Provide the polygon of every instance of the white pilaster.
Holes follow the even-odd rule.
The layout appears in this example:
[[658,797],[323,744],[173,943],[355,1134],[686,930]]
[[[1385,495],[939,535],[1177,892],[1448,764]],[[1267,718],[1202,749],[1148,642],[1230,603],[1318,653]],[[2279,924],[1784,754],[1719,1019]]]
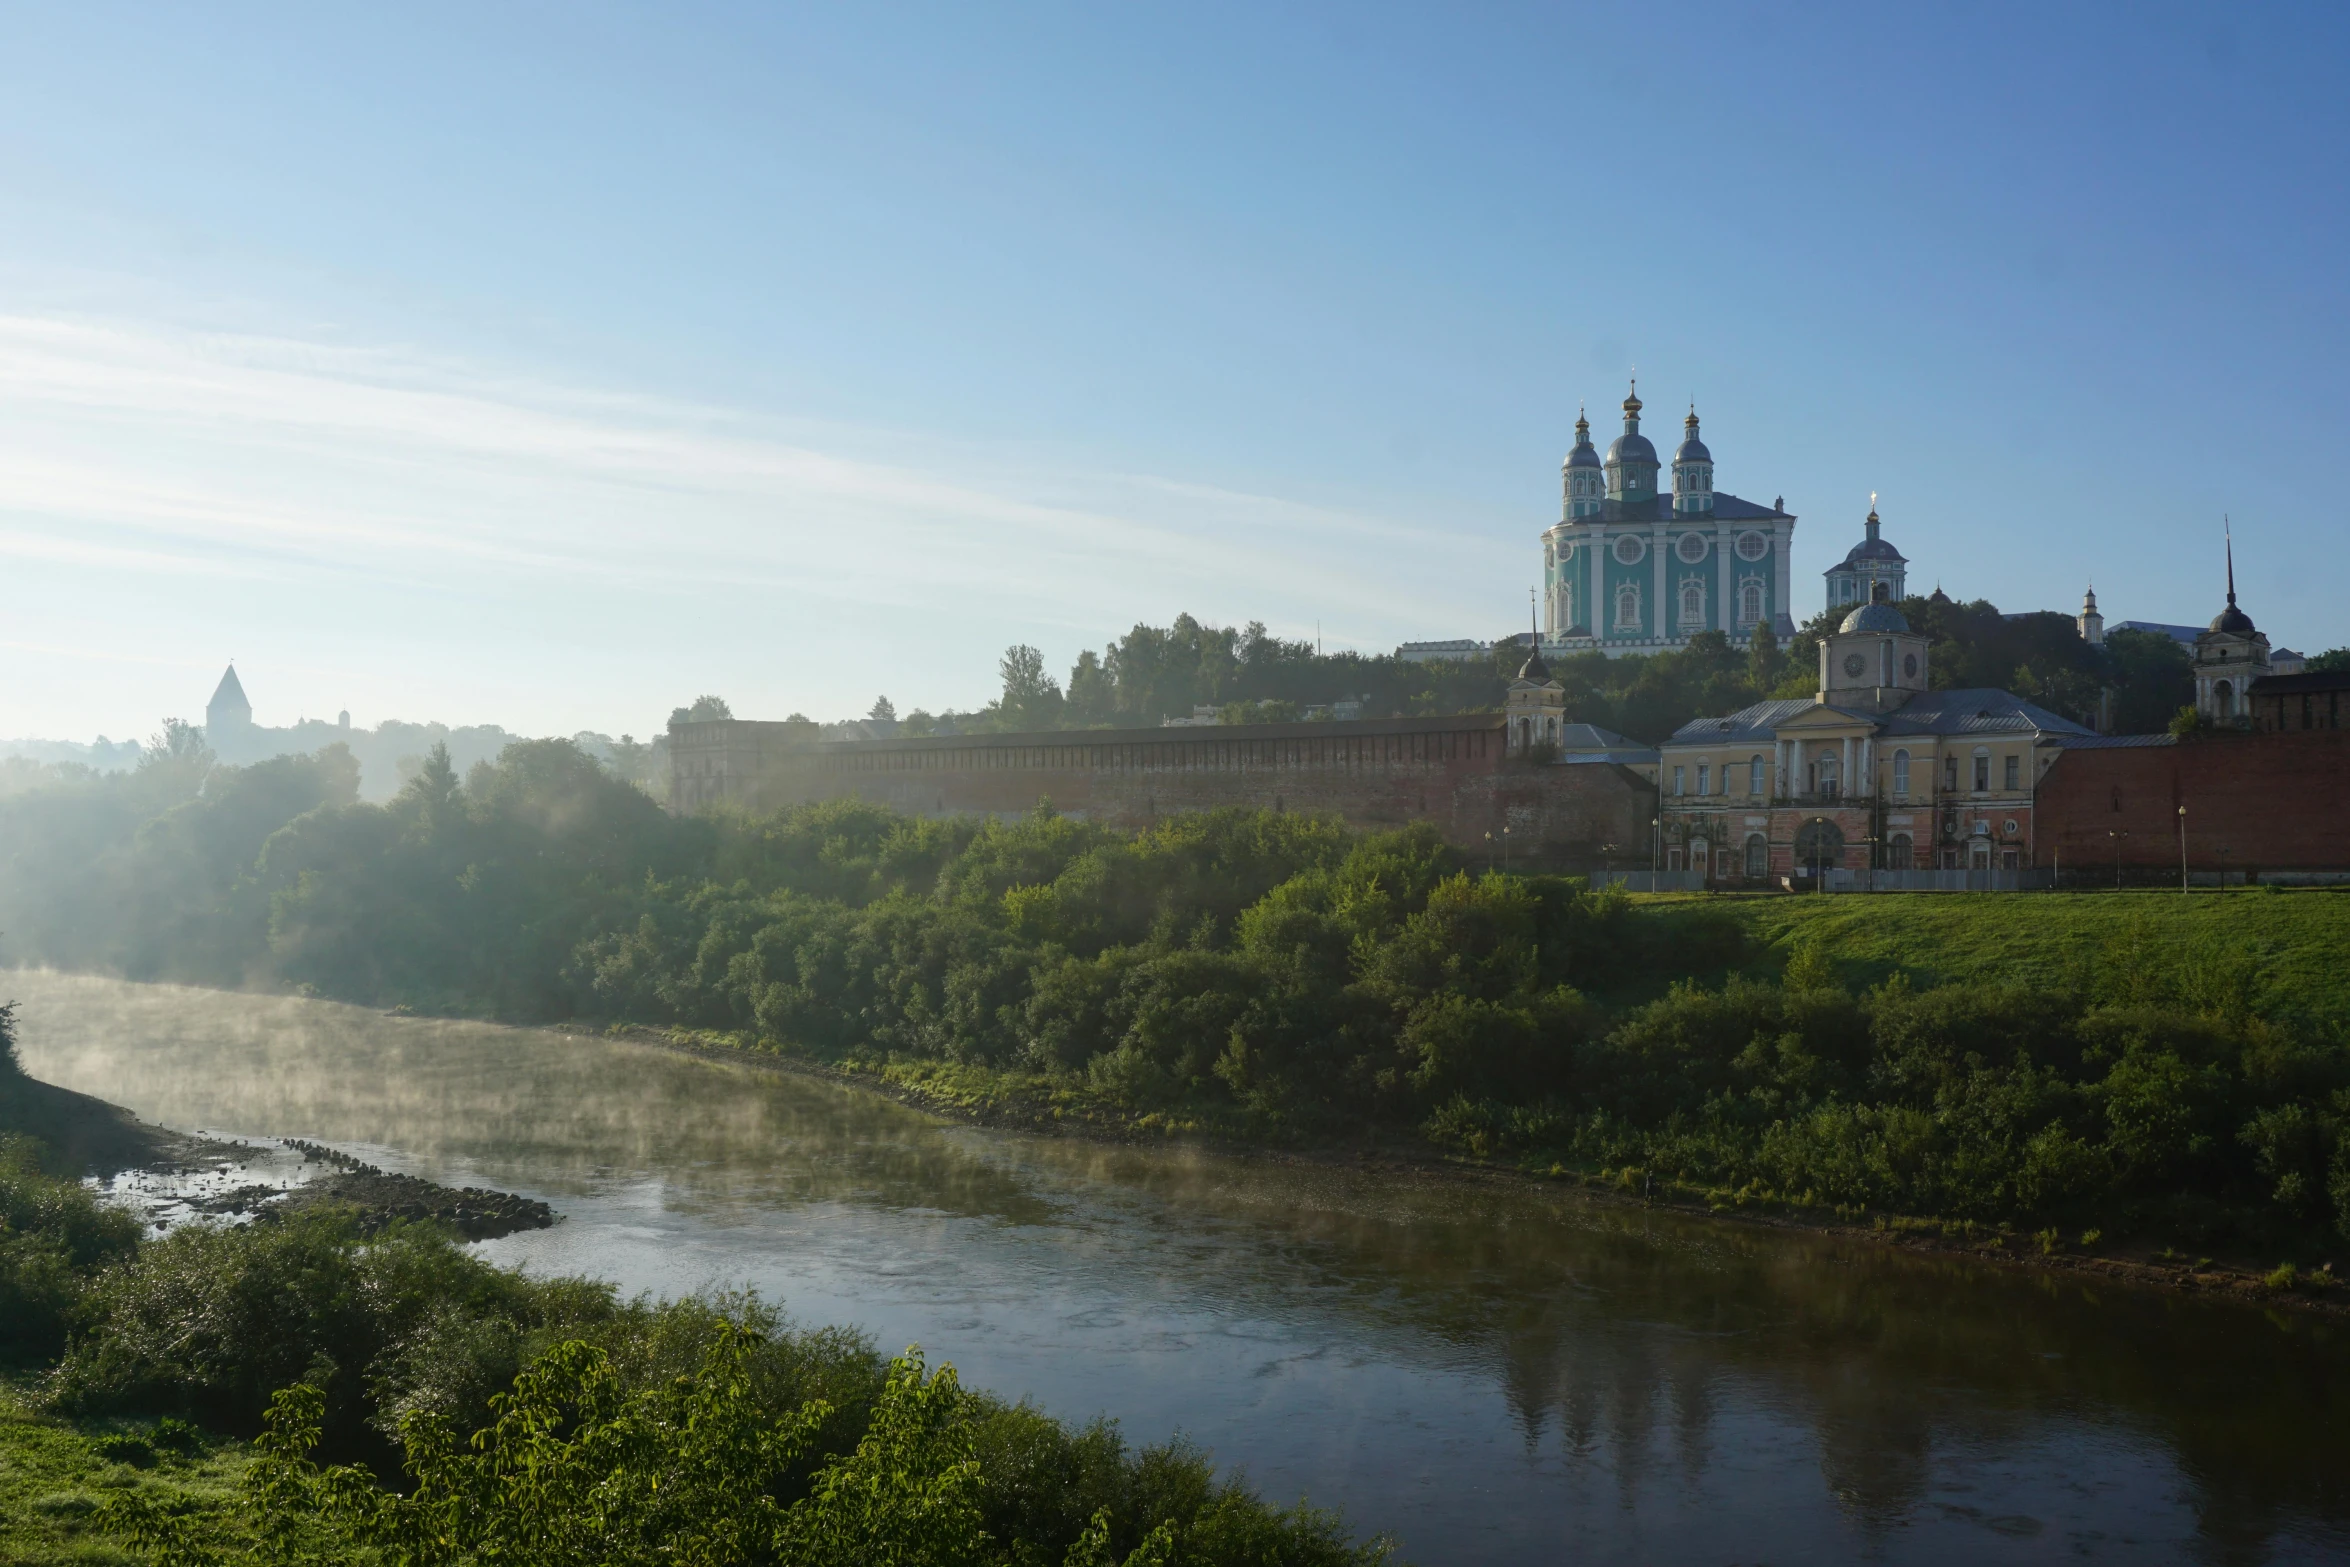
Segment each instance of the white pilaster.
[[1717,563],[1717,587],[1715,625],[1735,641],[1735,608],[1732,596],[1730,530],[1727,522],[1718,522],[1715,544]]
[[1673,622],[1667,618],[1669,591],[1669,562],[1667,558],[1667,544],[1666,525],[1660,521],[1653,526],[1653,548],[1656,588],[1655,613],[1652,625],[1655,639],[1662,643],[1671,636]]
[[1593,524],[1590,530],[1590,563],[1586,574],[1589,586],[1591,607],[1589,625],[1595,636],[1605,638],[1609,623],[1604,619],[1605,575],[1608,542],[1605,525]]
[[1784,520],[1774,525],[1774,554],[1775,558],[1773,600],[1773,615],[1785,613],[1792,622],[1791,583],[1791,525]]

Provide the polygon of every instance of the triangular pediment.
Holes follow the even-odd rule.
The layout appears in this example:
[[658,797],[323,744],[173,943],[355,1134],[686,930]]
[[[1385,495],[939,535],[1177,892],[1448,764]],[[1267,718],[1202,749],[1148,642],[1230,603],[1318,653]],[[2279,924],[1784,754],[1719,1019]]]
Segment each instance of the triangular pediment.
[[1778,734],[1785,735],[1818,732],[1833,733],[1868,732],[1881,728],[1878,718],[1874,715],[1822,703],[1814,705],[1780,720],[1774,727]]

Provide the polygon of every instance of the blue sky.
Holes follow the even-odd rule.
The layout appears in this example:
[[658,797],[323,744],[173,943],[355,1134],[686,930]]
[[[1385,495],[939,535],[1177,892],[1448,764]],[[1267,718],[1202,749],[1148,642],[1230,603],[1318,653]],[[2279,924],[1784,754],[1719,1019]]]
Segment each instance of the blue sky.
[[1631,366],[1665,435],[1694,396],[1726,489],[1795,509],[1800,608],[1857,533],[1871,490],[1918,580],[2010,608],[2073,607],[2091,575],[2111,619],[2206,620],[2219,606],[2219,517],[2234,516],[2242,602],[2277,641],[2308,651],[2350,643],[2336,458],[2344,406],[2345,14],[2339,7],[948,7],[152,7],[0,7],[0,735],[139,734],[198,707],[233,654],[264,723],[332,713],[642,733],[701,690],[752,716],[977,704],[1004,644],[1032,641],[1059,667],[1134,623],[1190,612],[1369,649],[1520,625],[1578,401],[1608,433]]

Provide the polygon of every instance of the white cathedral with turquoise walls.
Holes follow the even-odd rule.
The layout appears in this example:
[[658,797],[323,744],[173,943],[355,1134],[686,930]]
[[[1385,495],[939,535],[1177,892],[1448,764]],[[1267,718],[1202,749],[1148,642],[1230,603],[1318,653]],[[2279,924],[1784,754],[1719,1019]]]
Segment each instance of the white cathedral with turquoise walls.
[[1670,494],[1660,487],[1663,464],[1640,428],[1641,403],[1635,389],[1623,402],[1624,428],[1602,459],[1590,440],[1588,419],[1578,417],[1576,443],[1564,465],[1562,519],[1544,533],[1543,645],[1562,651],[1652,652],[1685,646],[1700,631],[1720,631],[1740,645],[1764,622],[1783,640],[1794,635],[1789,554],[1796,518],[1777,500],[1767,507],[1715,489],[1713,458],[1701,439],[1694,407],[1684,421],[1685,435],[1672,460]]

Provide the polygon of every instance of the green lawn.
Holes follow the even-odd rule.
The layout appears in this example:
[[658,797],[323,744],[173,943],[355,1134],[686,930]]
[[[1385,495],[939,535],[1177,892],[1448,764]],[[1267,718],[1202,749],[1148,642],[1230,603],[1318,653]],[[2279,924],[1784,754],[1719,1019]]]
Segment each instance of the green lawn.
[[50,1567],[54,1564],[82,1564],[86,1567],[144,1567],[153,1557],[133,1547],[107,1515],[111,1498],[139,1493],[165,1509],[193,1517],[203,1542],[218,1547],[244,1544],[239,1483],[247,1459],[243,1445],[208,1437],[190,1454],[156,1453],[135,1438],[152,1428],[147,1423],[122,1421],[64,1422],[35,1414],[18,1388],[0,1382],[0,1567]]
[[1926,984],[2006,982],[2062,986],[2114,965],[2134,949],[2158,962],[2217,952],[2247,955],[2257,966],[2263,1010],[2350,1020],[2350,890],[2348,889],[1980,894],[1856,894],[1737,897],[1670,895],[1636,900],[1650,908],[1672,905],[1739,922],[1757,950],[1757,971],[1775,970],[1796,945],[1817,939],[1849,982],[1870,985],[1898,971]]

